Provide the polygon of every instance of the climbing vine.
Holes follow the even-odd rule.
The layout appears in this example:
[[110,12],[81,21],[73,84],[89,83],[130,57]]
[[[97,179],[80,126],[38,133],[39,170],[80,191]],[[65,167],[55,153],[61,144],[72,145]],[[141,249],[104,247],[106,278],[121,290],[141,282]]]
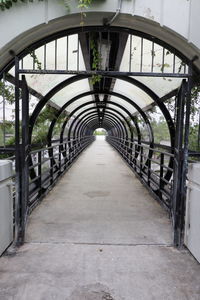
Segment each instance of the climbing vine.
[[[9,9],[14,5],[12,4],[21,3],[30,3],[35,1],[33,0],[0,0],[0,9],[3,11],[7,9]],[[88,8],[91,4],[93,0],[79,0],[78,3],[78,8],[82,9],[81,10],[81,14],[83,18],[85,15],[83,11]],[[65,7],[69,10],[70,6],[70,0],[63,0],[63,3]],[[41,2],[45,0],[43,0],[38,0],[38,2]]]
[[[96,71],[99,69],[100,69],[101,60],[101,56],[98,50],[97,40],[96,42],[95,38],[92,38],[90,42],[90,46],[92,53],[92,69]],[[93,85],[98,82],[100,82],[100,81],[102,77],[101,75],[95,75],[97,74],[93,75],[92,74],[91,82]]]
[[30,55],[33,59],[33,61],[39,71],[40,70],[42,69],[42,64],[39,60],[37,56],[34,51],[30,51],[29,53]]
[[[3,11],[7,9],[10,9],[13,5],[13,4],[21,2],[22,3],[35,2],[32,0],[0,0],[0,9]],[[37,0],[41,2],[41,1],[45,1],[43,0]]]
[[0,96],[1,96],[10,104],[12,104],[15,100],[14,87],[11,85],[9,85],[5,82],[7,81],[0,81]]

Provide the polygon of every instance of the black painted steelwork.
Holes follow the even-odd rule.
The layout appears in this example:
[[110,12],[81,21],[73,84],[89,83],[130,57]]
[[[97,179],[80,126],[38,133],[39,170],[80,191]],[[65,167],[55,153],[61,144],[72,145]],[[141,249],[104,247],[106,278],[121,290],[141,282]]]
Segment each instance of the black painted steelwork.
[[[156,38],[144,33],[125,28],[98,26],[88,27],[84,27],[63,31],[47,37],[31,45],[13,58],[7,66],[0,72],[0,79],[14,64],[15,66],[15,88],[15,135],[16,197],[15,201],[16,209],[16,224],[15,228],[16,242],[19,244],[23,243],[27,216],[55,184],[60,176],[66,171],[82,151],[94,140],[93,131],[100,127],[104,127],[108,133],[107,140],[120,154],[141,180],[171,215],[174,228],[174,242],[175,246],[181,246],[183,242],[187,166],[188,156],[188,133],[191,101],[190,97],[191,93],[193,73],[195,69],[187,58],[171,46]],[[48,142],[47,146],[41,149],[33,150],[32,137],[34,126],[41,111],[48,104],[52,104],[51,98],[67,86],[84,79],[89,79],[95,75],[101,75],[101,83],[95,83],[91,90],[69,99],[67,94],[65,104],[61,107],[56,106],[57,111],[50,125],[47,137]],[[143,90],[154,102],[162,112],[169,130],[171,147],[155,145],[152,127],[147,115],[134,101],[134,94],[131,98],[124,95],[122,90],[117,93],[112,90],[116,80],[124,81]],[[176,121],[173,121],[167,108],[163,102],[176,94],[177,90],[169,93],[161,99],[148,87],[131,76],[140,77],[185,78],[177,95],[176,108]],[[29,92],[34,92],[27,85],[24,75],[21,81],[21,74],[54,74],[58,75],[67,74],[76,75],[64,80],[43,96],[35,90],[33,95],[39,95],[39,102],[29,118]],[[92,70],[91,43],[92,38],[101,44],[104,38],[111,47],[111,52],[105,69]],[[43,47],[44,53],[41,68],[37,69],[34,59],[31,69],[26,67],[24,58],[32,51],[34,55],[38,47]],[[74,70],[69,69],[69,35],[77,34],[76,66]],[[141,47],[139,62],[139,71],[134,71],[132,65],[132,58],[133,54],[132,43],[134,36],[140,39]],[[66,38],[66,66],[62,69],[58,68],[58,38]],[[155,44],[162,46],[162,64],[159,72],[155,72],[154,59]],[[60,116],[65,110],[66,118],[63,122],[59,140],[53,141],[53,130]],[[145,38],[151,45],[150,69],[146,71],[143,59]],[[49,68],[47,64],[47,49],[48,43],[54,41],[54,68]],[[120,64],[126,44],[130,42],[127,71],[120,71]],[[146,127],[148,135],[148,141],[143,139],[137,120],[136,115],[140,115],[142,120]],[[165,59],[168,54],[173,55],[173,63],[169,72],[165,72]],[[79,57],[81,46],[85,62],[86,70],[81,70]],[[125,107],[126,103],[130,104],[136,111],[133,116]],[[20,125],[20,88],[22,92],[22,121]],[[89,96],[94,100],[79,104],[81,98]],[[66,109],[72,104],[76,104],[76,108],[70,113]],[[11,153],[13,149],[0,148],[2,153]],[[119,98],[122,104],[111,101],[112,96]],[[176,59],[180,59],[181,69],[177,70]],[[100,101],[100,95],[103,95],[103,101]],[[94,106],[86,108],[88,104]]]
[[[150,145],[144,144],[143,143],[139,144],[129,139],[123,139],[107,135],[106,139],[120,154],[125,160],[131,168],[138,176],[143,183],[147,186],[149,190],[153,193],[155,198],[170,212],[172,203],[171,201],[172,189],[172,184],[171,180],[166,180],[164,175],[168,171],[174,171],[168,166],[168,162],[170,158],[175,156],[169,152],[163,151],[159,149],[155,148],[151,148]],[[146,152],[152,150],[152,157],[147,156]]]
[[[57,181],[68,169],[81,152],[94,140],[94,136],[85,136],[80,139],[75,139],[68,141],[64,140],[62,144],[57,143],[50,147],[46,147],[42,149],[31,151],[29,155],[32,159],[33,163],[29,168],[29,171],[34,168],[36,173],[36,177],[29,182],[29,191],[28,210],[28,214],[36,206],[47,193],[55,185]],[[51,150],[51,156],[49,156],[49,150]],[[71,147],[71,143],[73,143],[73,147]]]

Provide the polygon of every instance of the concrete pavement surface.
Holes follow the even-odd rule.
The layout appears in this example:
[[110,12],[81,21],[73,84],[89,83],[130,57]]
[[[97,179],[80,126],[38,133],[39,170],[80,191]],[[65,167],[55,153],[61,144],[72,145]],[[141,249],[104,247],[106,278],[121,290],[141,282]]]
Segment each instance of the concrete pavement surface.
[[89,146],[38,207],[34,210],[29,219],[25,244],[16,251],[0,258],[0,300],[48,300],[52,299],[65,300],[173,300],[200,300],[200,266],[187,250],[179,251],[172,247],[172,234],[170,221],[166,212],[151,196],[111,146],[103,140],[99,139]]

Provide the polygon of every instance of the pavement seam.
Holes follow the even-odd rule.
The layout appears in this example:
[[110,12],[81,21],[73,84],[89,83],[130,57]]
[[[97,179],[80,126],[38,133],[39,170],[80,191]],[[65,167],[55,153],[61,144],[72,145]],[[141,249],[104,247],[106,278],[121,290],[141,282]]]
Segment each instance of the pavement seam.
[[112,246],[127,247],[144,246],[150,246],[167,247],[175,247],[171,244],[165,244],[147,243],[142,243],[124,244],[106,243],[93,243],[75,242],[41,242],[35,241],[37,242],[26,242],[23,244],[44,244],[67,245],[77,245],[94,246]]

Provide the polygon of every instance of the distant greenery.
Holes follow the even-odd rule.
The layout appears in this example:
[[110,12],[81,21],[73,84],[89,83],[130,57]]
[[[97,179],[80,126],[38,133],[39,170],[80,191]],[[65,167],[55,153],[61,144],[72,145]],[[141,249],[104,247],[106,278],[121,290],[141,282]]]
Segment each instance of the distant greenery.
[[[5,121],[4,123],[0,123],[0,146],[3,145],[4,145],[4,131],[6,135],[11,134],[9,135],[13,135],[13,137],[7,138],[6,139],[6,146],[13,146],[14,144],[14,140],[13,142],[14,136],[14,123],[9,121]],[[0,159],[9,158],[11,155],[12,157],[14,153],[6,154],[2,154],[4,153],[0,154]]]
[[[6,134],[13,134],[14,136],[14,123],[9,121],[5,121],[4,123],[0,123],[0,145],[3,145],[4,139],[4,130]],[[6,143],[7,145],[9,144],[9,140],[8,138]]]
[[160,143],[162,141],[170,141],[170,137],[168,127],[166,121],[165,122],[164,117],[160,117],[160,118],[157,122],[154,118],[151,122],[151,124],[154,134],[154,139],[155,143]]
[[93,135],[97,136],[102,135],[104,135],[104,137],[107,133],[104,129],[100,130],[98,130],[98,129],[94,131]]
[[[53,107],[49,106],[46,106],[43,110],[38,117],[36,122],[34,126],[33,134],[33,138],[32,143],[35,144],[39,145],[43,148],[46,144],[47,146],[47,136],[49,128],[49,126],[52,120],[55,118],[57,111],[58,110]],[[60,133],[61,127],[65,118],[67,117],[65,113],[63,113],[58,119],[56,123],[56,125],[54,129],[53,135]]]
[[[200,152],[200,143],[198,140],[199,128],[199,124],[200,102],[200,86],[196,86],[192,89],[191,98],[191,112],[190,123],[189,144],[189,149],[195,151]],[[155,118],[154,112],[155,113],[156,112],[156,108],[154,108],[152,112],[148,113],[147,113],[150,119],[154,134],[155,143],[159,143],[162,141],[170,141],[170,138],[167,124],[163,116],[162,115],[159,119]],[[166,103],[169,110],[169,111],[174,113],[175,108],[174,107],[174,100],[172,99]]]
[[14,90],[14,86],[12,85],[7,84],[7,82],[2,80],[1,82],[0,80],[0,96],[1,96],[10,104],[12,104],[14,102],[15,98]]

